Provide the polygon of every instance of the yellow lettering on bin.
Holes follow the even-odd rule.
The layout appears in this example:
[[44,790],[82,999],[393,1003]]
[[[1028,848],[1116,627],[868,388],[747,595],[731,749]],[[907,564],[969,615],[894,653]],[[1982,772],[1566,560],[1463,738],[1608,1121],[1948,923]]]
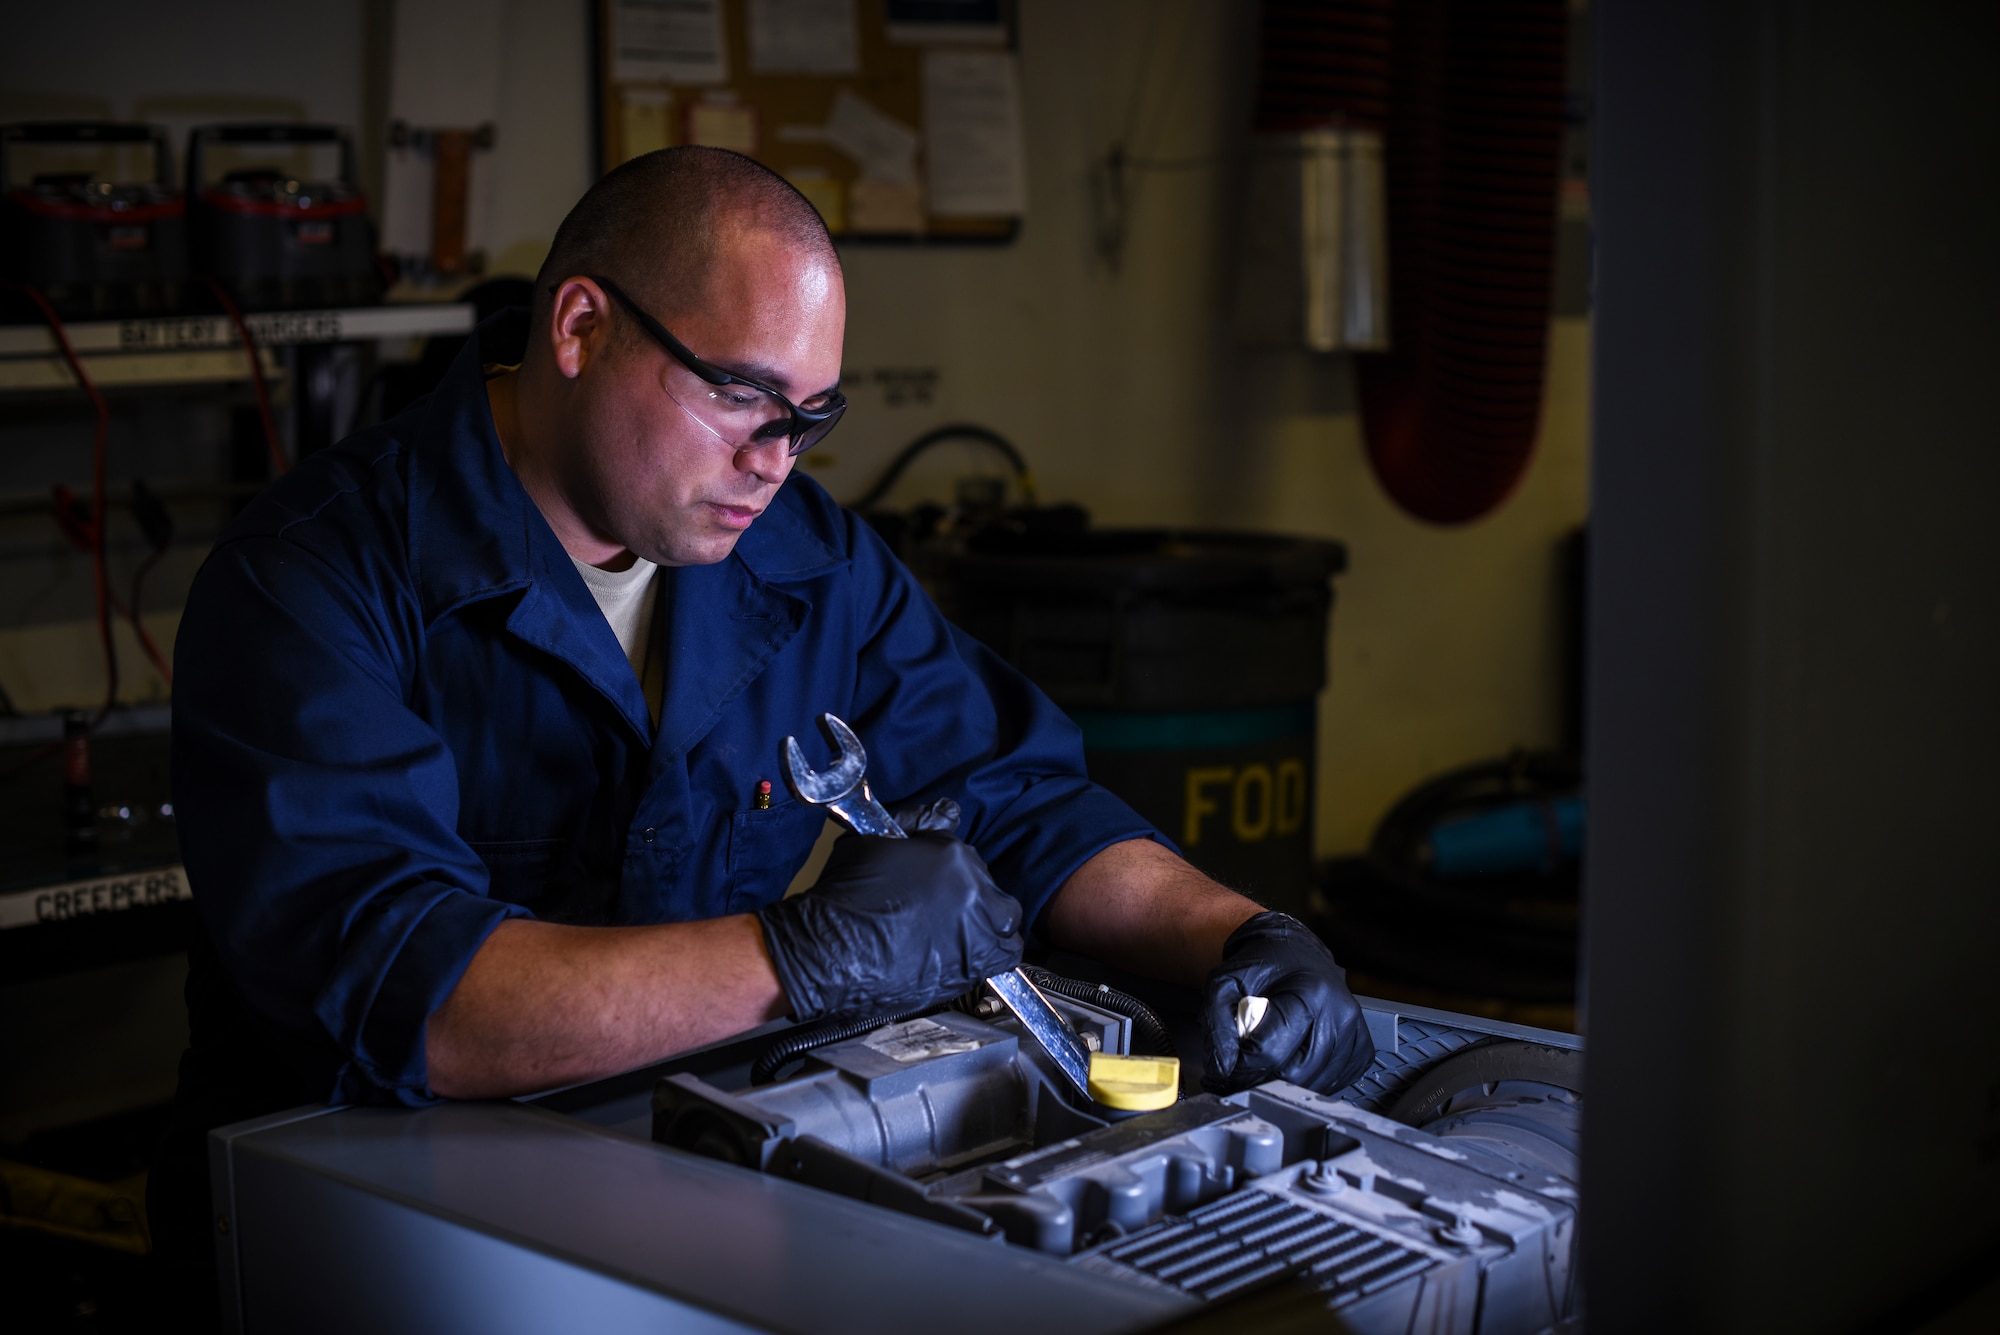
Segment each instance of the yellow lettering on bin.
[[1305,823],[1307,800],[1307,777],[1304,762],[1298,759],[1284,759],[1277,764],[1273,827],[1276,834],[1282,836],[1298,832]]
[[[1258,762],[1244,766],[1236,777],[1232,807],[1232,827],[1238,840],[1244,842],[1258,842],[1270,833],[1273,816],[1273,775],[1268,765]],[[1253,789],[1258,790],[1253,816],[1250,795]]]
[[1186,773],[1183,844],[1190,847],[1199,843],[1203,816],[1218,813],[1218,804],[1206,795],[1205,791],[1209,786],[1229,782],[1235,772],[1231,767],[1190,768]]

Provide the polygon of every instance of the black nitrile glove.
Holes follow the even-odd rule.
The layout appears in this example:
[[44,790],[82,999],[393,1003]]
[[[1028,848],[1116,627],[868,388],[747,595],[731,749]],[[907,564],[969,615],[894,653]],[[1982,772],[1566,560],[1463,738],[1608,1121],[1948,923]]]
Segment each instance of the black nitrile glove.
[[838,1014],[889,1014],[913,1009],[965,992],[983,979],[1017,966],[1023,950],[1021,905],[996,887],[978,853],[945,831],[956,826],[956,806],[944,814],[942,802],[927,809],[930,814],[899,813],[899,821],[919,831],[906,840],[849,835],[836,841],[820,880],[807,892],[766,906],[758,915],[775,970],[798,1021]]
[[890,814],[909,836],[921,833],[956,834],[961,821],[961,810],[955,799],[943,798],[928,802],[911,802],[897,808]]
[[[1224,943],[1223,963],[1209,974],[1204,987],[1203,1018],[1208,1040],[1203,1088],[1222,1095],[1275,1078],[1327,1094],[1344,1087],[1368,1069],[1375,1051],[1360,1008],[1345,984],[1345,974],[1320,939],[1298,920],[1279,912],[1262,912],[1239,926]],[[1263,1020],[1241,1039],[1236,1030],[1237,1003],[1246,996],[1263,996],[1270,1004]]]

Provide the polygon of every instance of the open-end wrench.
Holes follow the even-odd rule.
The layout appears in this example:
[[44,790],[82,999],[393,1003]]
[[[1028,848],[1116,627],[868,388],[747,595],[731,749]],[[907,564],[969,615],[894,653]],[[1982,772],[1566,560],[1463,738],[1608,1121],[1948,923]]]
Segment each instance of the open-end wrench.
[[851,830],[862,835],[906,839],[906,832],[871,794],[865,777],[866,752],[855,733],[839,718],[829,713],[821,716],[822,725],[841,750],[839,762],[823,772],[811,770],[795,737],[787,737],[783,745],[788,784],[803,803],[824,807]]
[[[826,771],[811,770],[795,737],[786,737],[783,749],[788,783],[801,802],[823,807],[858,835],[906,839],[906,832],[871,794],[865,778],[866,752],[857,736],[842,720],[829,713],[821,716],[822,725],[841,750],[838,762]],[[1089,1101],[1089,1054],[1081,1040],[1036,987],[1018,968],[985,980],[987,984],[1020,1021],[1025,1031],[1043,1048],[1080,1096]]]

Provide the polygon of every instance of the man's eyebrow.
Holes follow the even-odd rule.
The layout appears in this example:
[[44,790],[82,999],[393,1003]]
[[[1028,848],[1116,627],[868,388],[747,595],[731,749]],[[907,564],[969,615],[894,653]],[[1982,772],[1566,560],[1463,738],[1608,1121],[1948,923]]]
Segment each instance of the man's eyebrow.
[[[713,361],[709,364],[730,374],[752,380],[791,396],[792,390],[790,378],[780,369],[766,364]],[[839,381],[815,394],[804,396],[808,399],[837,391]]]
[[790,390],[790,380],[781,369],[767,364],[709,360],[709,364],[732,375],[753,381],[789,394]]

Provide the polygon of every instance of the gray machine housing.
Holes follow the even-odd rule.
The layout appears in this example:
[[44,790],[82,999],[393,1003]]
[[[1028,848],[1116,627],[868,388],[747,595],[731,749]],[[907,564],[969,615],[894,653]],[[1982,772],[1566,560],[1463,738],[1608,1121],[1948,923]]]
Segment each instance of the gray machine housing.
[[[1165,1111],[1114,1122],[1061,1103],[1008,1022],[953,1015],[902,1038],[916,1058],[895,1075],[843,1069],[826,1047],[792,1079],[752,1086],[752,1063],[783,1031],[770,1030],[645,1071],[531,1099],[404,1109],[308,1107],[216,1130],[210,1149],[225,1330],[237,1332],[625,1331],[1046,1332],[1115,1335],[1209,1320],[1223,1330],[1265,1319],[1272,1303],[1334,1309],[1327,1318],[1352,1331],[1503,1332],[1557,1328],[1576,1310],[1574,1148],[1581,1043],[1575,1037],[1362,999],[1378,1055],[1371,1072],[1332,1100],[1278,1083],[1219,1100],[1198,1094]],[[700,1155],[653,1140],[666,1087],[710,1111]],[[1128,1041],[1125,1020],[1051,998],[1109,1051]]]
[[[1574,1316],[1579,1058],[1569,1047],[1442,1033],[1437,1060],[1411,1062],[1393,1036],[1368,1079],[1333,1099],[1278,1081],[1226,1097],[1196,1093],[1161,1111],[1131,1116],[1071,1100],[1040,1049],[1024,1042],[1012,1017],[983,1019],[948,1010],[814,1048],[791,1079],[729,1091],[687,1072],[663,1077],[653,1096],[653,1139],[1047,1255],[1104,1276],[1212,1304],[1288,1283],[1317,1291],[1351,1331],[1538,1332]],[[1122,1015],[1061,997],[1051,999],[1094,1048],[1123,1053],[1130,1030]],[[1416,1127],[1377,1111],[1386,1105],[1424,1122]]]

